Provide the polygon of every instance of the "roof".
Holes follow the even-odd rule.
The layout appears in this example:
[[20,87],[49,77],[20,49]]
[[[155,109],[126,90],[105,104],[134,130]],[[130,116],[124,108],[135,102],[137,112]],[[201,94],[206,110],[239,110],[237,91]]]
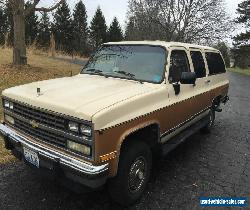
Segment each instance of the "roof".
[[220,52],[216,49],[208,46],[205,46],[199,45],[186,43],[176,42],[172,42],[158,41],[148,41],[144,40],[146,41],[131,41],[113,42],[109,42],[104,44],[115,45],[147,45],[162,46],[166,48],[175,47],[183,47],[189,50],[191,48],[197,48],[203,50],[217,51]]

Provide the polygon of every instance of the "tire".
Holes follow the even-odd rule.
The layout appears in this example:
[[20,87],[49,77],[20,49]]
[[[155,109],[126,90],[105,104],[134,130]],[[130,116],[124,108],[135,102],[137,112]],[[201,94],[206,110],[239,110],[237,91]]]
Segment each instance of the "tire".
[[120,157],[118,172],[116,177],[109,181],[108,186],[109,193],[112,199],[117,203],[121,205],[126,207],[131,205],[137,201],[142,195],[147,185],[150,176],[152,164],[152,155],[151,151],[149,147],[146,143],[137,141],[135,142],[131,142],[123,147],[121,152]]
[[201,129],[201,132],[205,134],[210,133],[212,128],[214,124],[215,118],[215,111],[212,109],[210,109],[208,117],[209,117],[209,122],[206,126]]

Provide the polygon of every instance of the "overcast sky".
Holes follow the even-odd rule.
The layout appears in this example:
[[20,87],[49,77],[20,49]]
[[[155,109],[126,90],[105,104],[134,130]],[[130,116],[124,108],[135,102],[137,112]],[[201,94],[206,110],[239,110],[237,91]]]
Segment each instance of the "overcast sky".
[[[95,13],[97,7],[100,6],[103,12],[106,19],[108,25],[109,25],[114,17],[117,17],[122,26],[124,27],[125,23],[128,6],[128,0],[83,0],[84,3],[87,9],[88,16],[90,21]],[[242,0],[225,0],[227,8],[227,11],[230,15],[235,16],[235,13],[237,6]],[[58,1],[59,0],[41,0],[40,6],[46,6]],[[80,0],[67,0],[67,1],[71,8],[72,10],[74,7],[74,5]]]

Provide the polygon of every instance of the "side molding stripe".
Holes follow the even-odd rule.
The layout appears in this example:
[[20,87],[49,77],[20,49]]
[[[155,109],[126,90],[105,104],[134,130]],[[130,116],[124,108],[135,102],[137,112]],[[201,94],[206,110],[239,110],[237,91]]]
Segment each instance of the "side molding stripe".
[[189,118],[189,119],[179,124],[173,128],[163,133],[160,137],[161,138],[162,138],[170,134],[178,129],[187,123],[191,121],[208,110],[211,108],[209,107],[205,109]]

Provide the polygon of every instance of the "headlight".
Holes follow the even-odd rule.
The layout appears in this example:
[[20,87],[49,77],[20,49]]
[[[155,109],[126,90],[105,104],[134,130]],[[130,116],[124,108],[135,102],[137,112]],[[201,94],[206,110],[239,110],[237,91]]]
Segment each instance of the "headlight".
[[69,126],[68,124],[69,128],[69,130],[74,132],[78,132],[79,131],[79,127],[78,123],[73,122],[69,122]]
[[6,108],[13,109],[14,108],[14,104],[11,102],[7,100],[4,100],[4,107]]
[[70,121],[68,125],[69,130],[74,132],[82,134],[89,137],[92,135],[92,130],[91,126],[86,126],[88,125],[81,124],[74,122]]
[[6,100],[4,100],[4,106],[5,108],[9,108],[10,104],[10,102]]
[[5,114],[4,118],[5,116],[5,121],[13,125],[14,125],[15,121],[13,117],[10,116]]
[[92,128],[88,126],[84,125],[80,125],[80,130],[81,134],[88,136],[91,136],[92,134]]
[[14,105],[11,101],[9,104],[9,108],[12,109],[14,109]]
[[73,150],[73,151],[81,153],[85,155],[90,156],[91,154],[91,148],[88,146],[81,144],[70,141],[67,141],[67,145],[68,149]]

